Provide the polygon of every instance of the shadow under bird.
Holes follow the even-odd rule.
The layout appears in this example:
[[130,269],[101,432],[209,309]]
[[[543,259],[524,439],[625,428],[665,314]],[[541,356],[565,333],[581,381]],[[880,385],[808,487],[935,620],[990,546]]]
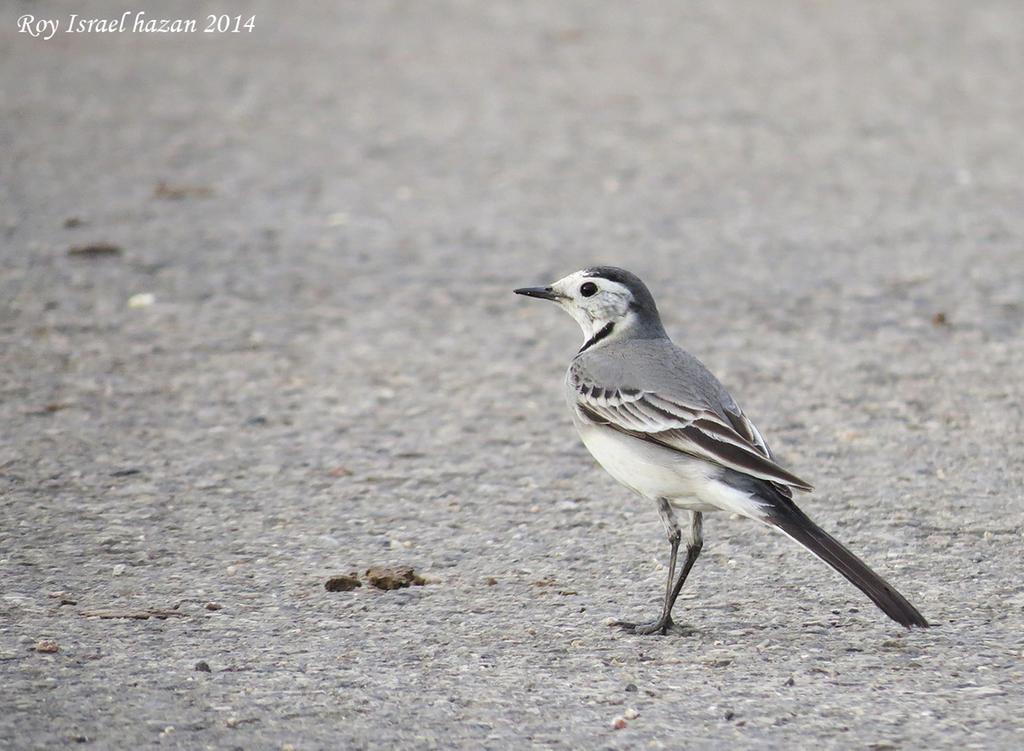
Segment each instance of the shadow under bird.
[[[793,502],[793,491],[811,491],[813,486],[779,466],[763,437],[726,390],[698,359],[675,345],[667,336],[651,293],[639,278],[623,269],[602,266],[580,270],[548,286],[516,289],[515,293],[556,302],[574,318],[583,330],[585,342],[570,364],[565,381],[566,396],[576,428],[589,452],[617,481],[656,504],[671,546],[663,611],[654,622],[643,624],[620,622],[616,625],[638,634],[667,633],[673,624],[671,610],[702,548],[703,512],[719,510],[739,514],[776,528],[812,552],[856,586],[887,615],[902,626],[927,627],[927,620],[895,589],[834,538],[817,526]],[[685,538],[685,559],[676,578],[678,549]],[[676,512],[688,513],[687,524],[681,526]]]

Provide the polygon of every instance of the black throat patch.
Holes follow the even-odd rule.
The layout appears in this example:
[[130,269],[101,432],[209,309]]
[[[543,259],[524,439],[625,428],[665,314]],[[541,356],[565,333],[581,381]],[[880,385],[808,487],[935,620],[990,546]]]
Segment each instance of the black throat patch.
[[579,354],[583,352],[612,333],[614,326],[614,322],[609,322],[604,326],[580,348],[577,354]]

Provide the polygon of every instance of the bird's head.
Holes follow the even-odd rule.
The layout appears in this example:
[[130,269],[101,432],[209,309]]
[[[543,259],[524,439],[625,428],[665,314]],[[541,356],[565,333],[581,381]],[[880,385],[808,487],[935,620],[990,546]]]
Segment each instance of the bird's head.
[[600,339],[607,339],[613,335],[617,338],[627,333],[638,337],[651,338],[665,335],[654,299],[644,283],[632,273],[616,267],[600,266],[583,269],[568,275],[546,287],[530,287],[513,290],[518,294],[555,301],[579,323],[588,344],[600,335]]

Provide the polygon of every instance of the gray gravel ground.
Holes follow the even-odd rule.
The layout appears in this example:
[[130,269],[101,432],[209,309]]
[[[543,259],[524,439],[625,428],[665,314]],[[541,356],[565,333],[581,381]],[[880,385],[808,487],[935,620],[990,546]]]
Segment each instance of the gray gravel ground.
[[[543,2],[145,3],[150,16],[256,13],[256,32],[237,36],[60,35],[48,42],[15,33],[19,14],[67,18],[68,3],[36,1],[0,7],[0,395],[0,746],[7,748],[639,748],[1020,748],[1024,731],[1024,587],[1021,583],[1024,326],[1024,7],[1018,2]],[[561,400],[561,374],[579,341],[575,324],[556,310],[512,296],[511,287],[544,282],[595,261],[626,265],[650,281],[671,332],[723,378],[792,468],[818,485],[802,506],[897,584],[937,627],[908,634],[884,618],[856,590],[785,539],[745,521],[717,516],[679,612],[696,633],[641,639],[608,627],[610,618],[653,616],[659,604],[666,550],[656,513],[604,476],[577,441]],[[326,577],[393,563],[413,566],[430,584],[399,591],[325,592]],[[120,256],[69,256],[70,246],[115,242]],[[174,611],[144,620],[88,616],[89,612]],[[121,13],[117,2],[80,2],[82,16]],[[57,653],[36,652],[40,639],[58,642]]]

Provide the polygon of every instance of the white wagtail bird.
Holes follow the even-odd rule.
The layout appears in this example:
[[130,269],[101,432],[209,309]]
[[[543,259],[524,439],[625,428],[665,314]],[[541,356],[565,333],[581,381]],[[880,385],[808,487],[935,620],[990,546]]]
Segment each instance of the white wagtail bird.
[[[810,491],[813,486],[779,466],[761,434],[722,385],[698,359],[675,345],[667,336],[651,293],[640,279],[623,269],[602,266],[580,270],[546,287],[520,288],[515,293],[557,302],[580,324],[586,341],[570,363],[565,382],[567,400],[582,441],[597,461],[620,483],[656,504],[671,546],[664,603],[660,617],[650,624],[616,623],[628,631],[640,634],[667,633],[672,626],[671,610],[702,548],[703,512],[719,510],[742,515],[778,529],[831,566],[872,600],[886,615],[904,626],[927,627],[927,621],[903,596],[838,541],[818,527],[792,502],[793,490]],[[685,535],[686,555],[679,576],[675,576],[679,546]],[[679,525],[677,510],[690,514],[685,530]]]

